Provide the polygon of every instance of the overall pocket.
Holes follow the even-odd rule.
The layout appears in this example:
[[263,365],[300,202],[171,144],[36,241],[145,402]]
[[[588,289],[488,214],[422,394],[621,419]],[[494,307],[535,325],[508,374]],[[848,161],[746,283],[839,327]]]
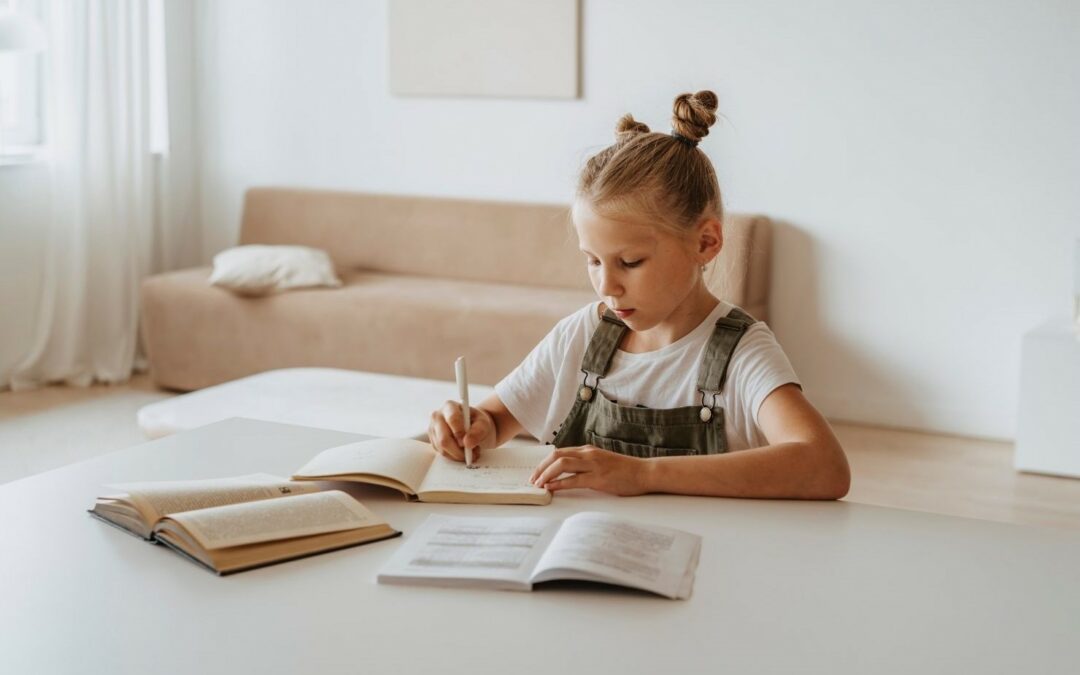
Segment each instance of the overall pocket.
[[590,430],[587,433],[588,443],[599,448],[630,456],[644,458],[678,456],[691,456],[701,454],[698,450],[691,448],[672,448],[652,446],[628,442],[613,438],[601,436]]

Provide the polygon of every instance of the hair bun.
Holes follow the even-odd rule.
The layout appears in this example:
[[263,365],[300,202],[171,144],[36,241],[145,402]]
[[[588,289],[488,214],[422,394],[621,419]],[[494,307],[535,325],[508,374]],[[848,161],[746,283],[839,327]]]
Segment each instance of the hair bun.
[[618,121],[616,125],[616,136],[617,142],[624,142],[639,134],[651,132],[649,128],[646,124],[635,120],[630,113],[623,115]]
[[717,118],[716,113],[718,102],[717,96],[712,91],[704,90],[694,94],[686,93],[677,96],[674,101],[673,108],[672,127],[673,131],[692,141],[698,141],[709,133],[709,129],[715,122]]

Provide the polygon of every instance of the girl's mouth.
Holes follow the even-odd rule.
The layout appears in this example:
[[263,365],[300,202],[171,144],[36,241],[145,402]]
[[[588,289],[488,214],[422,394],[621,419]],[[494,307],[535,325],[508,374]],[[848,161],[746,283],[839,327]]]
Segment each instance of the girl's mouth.
[[631,315],[635,310],[633,309],[615,309],[614,311],[619,318],[625,318]]

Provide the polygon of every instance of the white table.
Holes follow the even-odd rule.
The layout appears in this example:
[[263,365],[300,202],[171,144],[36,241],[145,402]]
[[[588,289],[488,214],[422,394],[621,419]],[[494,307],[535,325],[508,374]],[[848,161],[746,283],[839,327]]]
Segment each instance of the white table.
[[338,672],[529,673],[835,672],[868,673],[1075,673],[1080,659],[1080,536],[1072,532],[1017,526],[839,502],[816,503],[651,496],[619,499],[585,491],[560,493],[549,507],[433,505],[409,503],[383,488],[359,487],[354,493],[408,536],[430,512],[565,516],[582,509],[598,509],[703,534],[703,547],[693,597],[677,602],[622,589],[567,583],[526,593],[376,585],[375,573],[403,539],[390,540],[221,578],[175,555],[98,522],[85,513],[104,482],[200,478],[266,471],[285,476],[322,448],[358,439],[354,434],[234,418],[0,487],[0,671],[7,673],[334,673]]
[[1080,478],[1080,336],[1073,322],[1063,316],[1047,321],[1024,335],[1023,342],[1017,430],[1014,465],[1017,470]]

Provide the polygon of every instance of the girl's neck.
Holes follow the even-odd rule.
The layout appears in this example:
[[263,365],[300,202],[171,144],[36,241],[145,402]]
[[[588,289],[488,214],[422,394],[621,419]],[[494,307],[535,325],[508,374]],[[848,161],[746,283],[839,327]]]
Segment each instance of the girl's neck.
[[720,302],[702,283],[695,292],[676,308],[666,320],[646,331],[628,330],[618,348],[631,353],[643,353],[657,350],[667,346],[686,336],[704,321]]

